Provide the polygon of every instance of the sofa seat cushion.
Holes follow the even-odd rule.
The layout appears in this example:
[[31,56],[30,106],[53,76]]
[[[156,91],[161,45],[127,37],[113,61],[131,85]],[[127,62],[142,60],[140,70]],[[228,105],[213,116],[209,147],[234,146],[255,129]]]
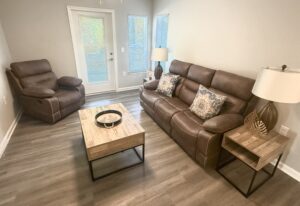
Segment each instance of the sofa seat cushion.
[[141,93],[140,97],[143,102],[149,106],[149,107],[154,108],[154,106],[156,102],[157,101],[164,98],[163,96],[159,94],[155,91],[151,90],[146,90],[146,89]]
[[161,99],[157,101],[154,108],[155,110],[156,117],[161,123],[161,121],[167,123],[167,127],[163,129],[165,129],[168,132],[170,132],[170,125],[172,117],[177,113],[186,110],[188,110],[188,106],[179,99],[177,98],[164,98],[166,99]]
[[57,97],[59,102],[60,108],[61,109],[65,108],[73,104],[80,102],[81,97],[81,93],[75,90],[68,90],[61,89],[57,90],[54,96]]
[[199,132],[203,129],[202,124],[203,126],[203,120],[202,120],[195,115],[195,114],[188,110],[182,112],[176,113],[173,117],[171,121],[172,131],[172,135],[174,139],[191,157],[195,158],[196,152],[196,144]]

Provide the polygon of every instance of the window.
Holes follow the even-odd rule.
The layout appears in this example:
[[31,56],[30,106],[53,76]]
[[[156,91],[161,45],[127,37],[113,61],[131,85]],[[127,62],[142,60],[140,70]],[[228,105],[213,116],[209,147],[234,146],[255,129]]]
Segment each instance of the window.
[[[162,48],[167,48],[168,32],[168,26],[169,16],[167,15],[160,15],[162,16],[157,16],[156,21],[156,30],[155,43],[155,47],[157,48],[161,47]],[[161,64],[163,68],[166,68],[166,64],[167,63],[163,62]]]
[[156,36],[155,47],[157,48],[161,47],[163,48],[167,48],[168,29],[168,24],[169,16],[167,15],[163,15],[165,16],[157,16],[156,23]]
[[148,22],[148,18],[144,16],[129,16],[128,19],[129,42],[129,72],[145,72],[148,68],[148,40],[147,36]]

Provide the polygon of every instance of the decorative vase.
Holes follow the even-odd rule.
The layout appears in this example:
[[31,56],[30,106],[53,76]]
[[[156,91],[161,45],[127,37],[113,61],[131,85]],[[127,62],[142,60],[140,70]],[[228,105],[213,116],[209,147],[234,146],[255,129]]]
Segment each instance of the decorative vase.
[[160,79],[163,72],[163,68],[161,66],[159,61],[158,64],[154,71],[154,75],[156,80],[159,80]]

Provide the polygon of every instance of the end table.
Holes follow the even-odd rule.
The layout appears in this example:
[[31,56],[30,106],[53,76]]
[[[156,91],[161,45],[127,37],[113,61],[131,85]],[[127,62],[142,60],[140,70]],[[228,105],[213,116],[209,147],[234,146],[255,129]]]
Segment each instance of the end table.
[[[230,183],[240,192],[246,197],[248,197],[267,181],[272,177],[273,177],[275,173],[283,153],[288,143],[289,138],[281,135],[276,132],[272,131],[265,137],[260,137],[252,133],[246,126],[242,126],[224,134],[220,155],[217,168],[217,172],[221,175]],[[246,192],[243,191],[221,172],[221,169],[228,165],[236,159],[242,162],[254,171],[250,184]],[[265,172],[268,176],[255,187],[253,187],[253,184],[259,171]],[[221,158],[223,150],[225,150],[235,157],[224,163],[220,163]],[[272,162],[277,158],[277,161],[271,172],[267,171],[265,167]]]

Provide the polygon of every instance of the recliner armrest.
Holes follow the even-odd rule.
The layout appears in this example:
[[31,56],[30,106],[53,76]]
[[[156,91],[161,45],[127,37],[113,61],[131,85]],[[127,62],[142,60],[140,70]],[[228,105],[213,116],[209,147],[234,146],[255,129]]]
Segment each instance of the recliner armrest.
[[82,84],[82,80],[78,78],[67,76],[65,76],[60,78],[59,77],[58,82],[57,80],[59,86],[64,87],[69,87],[74,88],[80,86]]
[[242,115],[236,114],[222,114],[205,121],[203,125],[203,128],[207,131],[221,134],[240,126],[244,123],[244,119]]
[[24,89],[23,88],[23,93],[26,97],[27,96],[39,98],[49,98],[54,96],[55,94],[55,92],[53,90],[45,88],[37,87],[29,87]]
[[154,80],[144,83],[144,88],[148,90],[156,90],[158,86],[159,82],[159,80]]

